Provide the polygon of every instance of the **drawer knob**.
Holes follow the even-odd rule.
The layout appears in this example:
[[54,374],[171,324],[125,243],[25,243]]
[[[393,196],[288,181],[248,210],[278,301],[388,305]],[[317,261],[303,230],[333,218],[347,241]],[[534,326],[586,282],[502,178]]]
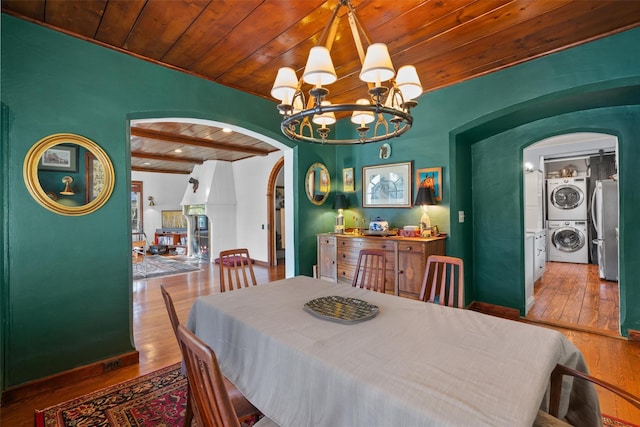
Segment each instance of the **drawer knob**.
[[402,270],[401,270],[397,273],[402,274],[405,272]]
[[412,249],[412,247],[408,246],[406,250],[409,251],[413,250]]

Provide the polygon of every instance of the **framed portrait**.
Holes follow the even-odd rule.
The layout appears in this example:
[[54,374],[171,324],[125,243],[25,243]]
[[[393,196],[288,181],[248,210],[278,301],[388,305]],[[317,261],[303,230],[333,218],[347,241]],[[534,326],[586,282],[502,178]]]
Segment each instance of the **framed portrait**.
[[39,170],[44,170],[70,172],[74,173],[78,171],[78,145],[61,145],[56,145],[46,150],[40,159],[38,167]]
[[343,171],[343,192],[353,192],[355,188],[354,177],[354,169],[352,168],[344,168]]
[[362,172],[362,177],[363,207],[411,207],[412,173],[411,166],[411,162],[400,163],[363,167]]
[[442,201],[443,190],[442,185],[442,167],[435,167],[433,168],[428,168],[420,169],[416,170],[416,178],[417,188],[424,187],[433,187],[434,189],[435,197],[437,201]]
[[285,201],[284,196],[284,187],[276,186],[275,189],[275,207],[278,211],[278,209],[283,209],[285,205],[284,206]]

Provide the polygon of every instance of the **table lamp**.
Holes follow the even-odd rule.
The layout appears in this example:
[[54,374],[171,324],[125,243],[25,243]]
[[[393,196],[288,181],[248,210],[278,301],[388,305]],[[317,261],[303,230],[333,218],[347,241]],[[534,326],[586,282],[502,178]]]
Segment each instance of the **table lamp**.
[[344,222],[343,209],[348,209],[348,203],[345,195],[339,194],[335,196],[333,204],[333,209],[338,209],[338,215],[335,220],[335,224],[334,231],[335,233],[344,234]]
[[420,187],[417,194],[414,205],[421,206],[422,210],[422,215],[420,219],[420,230],[421,234],[425,231],[431,229],[431,225],[427,210],[429,205],[436,205],[435,196],[433,187]]

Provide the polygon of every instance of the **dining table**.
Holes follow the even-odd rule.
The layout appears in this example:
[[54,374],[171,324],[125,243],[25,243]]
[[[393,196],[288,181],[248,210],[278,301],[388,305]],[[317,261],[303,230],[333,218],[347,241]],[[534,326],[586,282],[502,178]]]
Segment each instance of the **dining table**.
[[[539,410],[547,408],[550,373],[558,363],[584,372],[588,369],[582,354],[564,335],[552,329],[466,310],[438,305],[303,276],[298,276],[233,291],[197,297],[190,311],[186,326],[215,351],[223,374],[263,413],[280,426],[349,426],[532,426]],[[595,390],[591,384],[566,379],[559,414],[572,424],[588,427],[601,425],[601,415]],[[334,300],[363,309],[344,318],[318,309],[315,304]]]

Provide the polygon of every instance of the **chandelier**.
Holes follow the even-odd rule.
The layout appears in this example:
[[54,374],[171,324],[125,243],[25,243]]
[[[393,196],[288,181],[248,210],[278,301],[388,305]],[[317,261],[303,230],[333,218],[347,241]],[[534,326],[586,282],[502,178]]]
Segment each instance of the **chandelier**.
[[[418,104],[413,99],[422,94],[422,87],[414,66],[408,65],[401,67],[396,75],[386,44],[381,43],[372,43],[368,34],[358,19],[349,0],[339,0],[323,33],[318,46],[313,47],[310,51],[302,77],[298,79],[295,70],[289,67],[279,68],[271,93],[280,103],[277,108],[282,115],[281,130],[290,139],[315,143],[340,145],[377,142],[386,140],[403,135],[412,127],[413,119],[409,110]],[[359,99],[353,103],[332,104],[328,99],[329,91],[325,86],[337,81],[337,77],[330,54],[330,50],[336,36],[338,23],[338,12],[342,7],[346,7],[350,27],[362,68],[358,77],[368,86],[368,96]],[[358,138],[331,139],[329,126],[337,123],[336,112],[341,119],[348,117],[356,127]],[[304,83],[312,86],[307,100],[302,89]],[[368,47],[365,54],[362,39],[366,41]],[[383,82],[388,82],[390,87],[383,86]]]

